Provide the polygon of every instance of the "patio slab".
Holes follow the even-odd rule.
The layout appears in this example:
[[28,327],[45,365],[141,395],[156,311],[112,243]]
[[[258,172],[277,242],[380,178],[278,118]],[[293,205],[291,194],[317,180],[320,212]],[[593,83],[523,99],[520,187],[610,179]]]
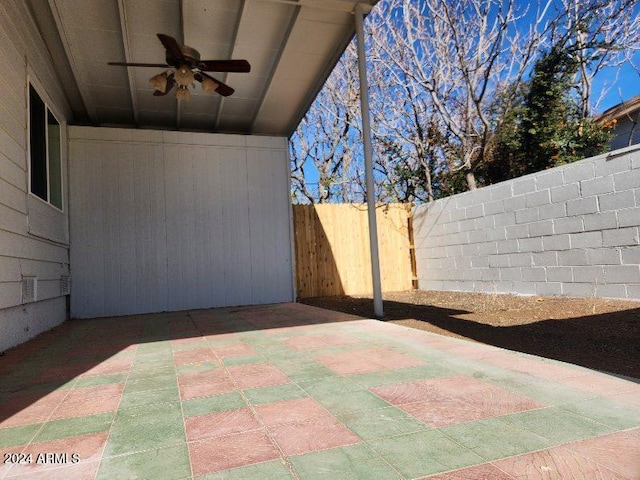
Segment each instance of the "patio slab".
[[634,480],[640,478],[640,383],[568,364],[298,304],[284,304],[178,312],[104,319],[70,321],[0,357],[0,479],[42,478],[267,479],[521,479],[609,478]]

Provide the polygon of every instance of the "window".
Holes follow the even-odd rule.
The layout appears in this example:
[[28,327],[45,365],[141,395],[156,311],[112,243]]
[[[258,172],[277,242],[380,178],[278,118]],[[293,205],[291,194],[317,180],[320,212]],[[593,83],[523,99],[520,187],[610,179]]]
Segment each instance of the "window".
[[60,124],[32,85],[29,83],[29,134],[30,156],[30,192],[61,210],[62,208],[62,182],[61,159],[61,131]]

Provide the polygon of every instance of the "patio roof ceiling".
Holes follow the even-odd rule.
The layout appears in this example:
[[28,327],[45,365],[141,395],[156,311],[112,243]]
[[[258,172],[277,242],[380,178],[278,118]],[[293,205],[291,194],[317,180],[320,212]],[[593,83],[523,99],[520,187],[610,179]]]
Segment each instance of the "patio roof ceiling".
[[[52,56],[75,118],[70,123],[109,126],[140,127],[290,136],[355,32],[353,12],[357,3],[376,4],[377,0],[28,0],[34,18]],[[163,70],[158,68],[108,66],[106,62],[164,63],[165,52],[156,33],[164,33],[199,51],[203,59],[247,59],[253,68],[250,73],[212,74],[235,89],[234,96],[204,95],[197,86],[190,102],[178,102],[172,94],[155,98],[147,79]]]

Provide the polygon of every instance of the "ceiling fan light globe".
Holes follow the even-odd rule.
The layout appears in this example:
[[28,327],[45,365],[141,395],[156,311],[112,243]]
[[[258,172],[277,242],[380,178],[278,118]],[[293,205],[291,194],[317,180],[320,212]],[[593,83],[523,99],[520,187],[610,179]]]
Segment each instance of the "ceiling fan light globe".
[[175,79],[178,84],[182,86],[186,86],[192,84],[194,81],[194,74],[188,66],[183,65],[176,69],[175,74]]
[[212,93],[216,91],[219,86],[219,84],[215,81],[210,78],[205,78],[202,82],[202,91],[206,94]]
[[149,83],[154,89],[164,93],[166,92],[167,82],[167,75],[165,71],[163,73],[156,75],[149,79]]
[[191,98],[191,94],[186,86],[180,86],[177,90],[175,95],[176,99],[180,100],[189,101]]

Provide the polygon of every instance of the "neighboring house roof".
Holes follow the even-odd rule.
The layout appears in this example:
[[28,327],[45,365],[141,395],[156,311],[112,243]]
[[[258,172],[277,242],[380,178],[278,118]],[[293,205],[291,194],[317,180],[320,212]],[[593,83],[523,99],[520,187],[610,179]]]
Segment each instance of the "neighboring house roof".
[[594,118],[595,123],[604,124],[610,127],[614,136],[610,142],[610,148],[614,150],[640,143],[640,94],[626,101],[612,107]]
[[605,123],[615,119],[615,120],[619,120],[624,117],[634,116],[640,109],[640,94],[630,99],[612,107],[594,118],[595,122],[600,123]]

